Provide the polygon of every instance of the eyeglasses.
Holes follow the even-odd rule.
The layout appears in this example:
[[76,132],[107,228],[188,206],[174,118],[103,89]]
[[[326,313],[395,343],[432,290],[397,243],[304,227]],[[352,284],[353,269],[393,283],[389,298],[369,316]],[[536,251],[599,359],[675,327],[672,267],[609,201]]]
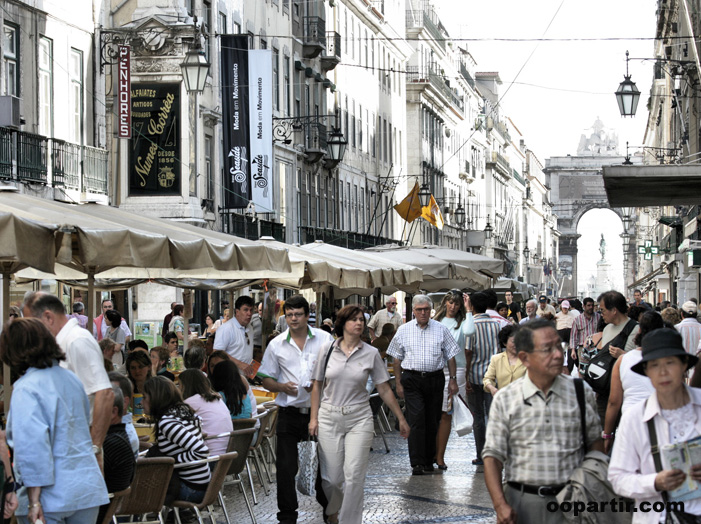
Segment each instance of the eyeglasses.
[[534,349],[533,352],[542,353],[545,355],[549,355],[554,353],[557,351],[563,352],[565,351],[563,347],[562,346],[558,344],[559,345],[553,345],[543,349]]
[[431,308],[429,307],[425,307],[427,308],[416,308],[413,310],[417,313],[426,313],[431,311]]

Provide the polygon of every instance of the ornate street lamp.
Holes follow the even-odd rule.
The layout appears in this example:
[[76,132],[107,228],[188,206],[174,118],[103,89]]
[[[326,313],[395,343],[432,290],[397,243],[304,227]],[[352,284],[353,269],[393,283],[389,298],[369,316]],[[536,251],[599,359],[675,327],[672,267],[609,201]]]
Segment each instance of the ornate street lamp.
[[492,238],[493,228],[490,222],[490,216],[488,213],[486,223],[484,230],[486,240],[490,240]]
[[624,81],[619,85],[618,89],[615,93],[621,115],[624,117],[629,116],[633,117],[635,115],[640,96],[640,92],[637,88],[636,84],[631,80],[628,70],[629,52],[626,50],[626,73],[624,76]]
[[538,253],[534,253],[533,256],[533,262],[536,266],[537,265],[539,261],[539,257]]
[[207,60],[203,51],[198,44],[192,46],[185,57],[185,61],[180,64],[186,89],[188,93],[201,93],[204,89],[208,72],[211,64]]
[[526,246],[523,251],[523,255],[526,261],[527,264],[530,256],[530,249]]
[[343,160],[347,144],[347,142],[339,128],[334,128],[327,139],[327,152],[328,158],[326,164],[330,167],[334,167]]
[[461,201],[454,213],[455,222],[460,228],[464,227],[466,220],[466,214],[464,209],[462,206]]

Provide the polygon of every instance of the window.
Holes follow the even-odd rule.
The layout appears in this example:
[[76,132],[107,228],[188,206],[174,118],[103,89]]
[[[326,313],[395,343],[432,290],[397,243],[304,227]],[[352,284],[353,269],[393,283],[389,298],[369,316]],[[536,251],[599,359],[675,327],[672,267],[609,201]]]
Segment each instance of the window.
[[[204,32],[208,34],[212,32],[213,28],[212,19],[212,15],[211,0],[203,0],[202,6],[205,24]],[[213,39],[207,39],[207,42],[205,44],[205,56],[208,62],[212,61],[211,60],[211,55],[210,42]]]
[[71,49],[69,63],[69,75],[70,81],[69,102],[70,114],[69,127],[70,139],[75,143],[82,144],[83,104],[83,54],[81,50]]
[[20,68],[19,62],[20,58],[19,51],[19,27],[12,24],[5,23],[4,28],[3,46],[4,52],[3,58],[5,74],[5,95],[20,96],[20,78],[19,74]]
[[267,49],[267,40],[260,38],[260,49],[264,50]]
[[279,51],[273,47],[272,55],[273,79],[273,107],[275,111],[280,111],[280,86],[279,63]]
[[356,139],[357,135],[356,134],[356,129],[355,106],[355,101],[352,102],[351,117],[351,128],[350,132],[351,140],[351,146],[356,149],[357,144]]
[[362,122],[363,110],[362,105],[359,105],[358,118],[358,147],[361,152],[363,149],[363,120]]
[[214,181],[212,159],[212,145],[213,141],[211,136],[205,136],[204,146],[205,166],[205,174],[206,176],[205,181],[206,185],[205,190],[205,199],[214,200]]
[[239,23],[235,22],[233,24],[233,34],[241,34],[241,26]]
[[301,98],[301,94],[302,76],[300,71],[296,71],[295,94],[295,112],[293,116],[302,116]]
[[284,56],[283,61],[284,100],[284,108],[286,116],[290,116],[291,112],[291,96],[290,61],[290,56]]
[[349,43],[348,22],[348,12],[346,8],[344,11],[344,34],[345,42],[344,49],[346,54],[349,54],[349,48],[350,50]]
[[254,40],[255,37],[253,33],[251,32],[249,32],[247,33],[248,37],[248,46],[250,50],[251,50],[255,49],[255,45]]
[[40,37],[39,42],[38,58],[39,76],[38,102],[39,108],[39,133],[47,136],[53,136],[53,43],[51,39],[44,37]]
[[351,51],[351,56],[354,60],[356,56],[355,53],[356,48],[355,31],[355,24],[353,20],[351,15],[351,32],[350,37],[351,43],[350,41]]
[[366,68],[367,68],[369,64],[368,43],[368,32],[366,28],[365,33],[365,37],[363,42],[364,48],[364,64]]
[[371,56],[371,60],[370,65],[373,72],[374,74],[375,68],[375,41],[374,34],[371,39],[371,50],[370,48]]
[[228,34],[227,31],[228,31],[227,18],[226,14],[220,12],[219,14],[218,29],[220,34]]

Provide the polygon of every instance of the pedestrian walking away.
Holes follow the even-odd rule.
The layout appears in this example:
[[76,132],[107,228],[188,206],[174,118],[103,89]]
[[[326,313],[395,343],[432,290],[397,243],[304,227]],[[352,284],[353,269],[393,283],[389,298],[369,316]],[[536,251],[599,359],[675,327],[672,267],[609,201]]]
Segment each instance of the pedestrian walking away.
[[415,319],[401,326],[390,343],[387,353],[395,359],[394,369],[397,395],[405,400],[406,414],[411,430],[408,441],[410,460],[413,475],[420,475],[434,471],[433,462],[436,451],[436,440],[441,411],[445,379],[443,369],[447,364],[449,368],[449,393],[454,396],[458,390],[455,357],[460,350],[449,330],[439,322],[429,319],[433,303],[427,295],[415,295],[412,301],[412,308]]

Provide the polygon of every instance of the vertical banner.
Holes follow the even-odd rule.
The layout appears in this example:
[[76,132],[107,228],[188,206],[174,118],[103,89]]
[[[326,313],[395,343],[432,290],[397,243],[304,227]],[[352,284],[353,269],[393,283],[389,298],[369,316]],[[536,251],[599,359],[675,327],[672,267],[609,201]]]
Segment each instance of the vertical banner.
[[130,143],[129,178],[129,194],[137,196],[181,195],[181,162],[179,123],[181,83],[136,83],[131,91],[133,136]]
[[273,155],[272,132],[272,52],[268,50],[251,50],[249,54],[249,67],[248,71],[249,85],[249,111],[251,127],[250,138],[251,168],[251,198],[259,212],[273,212],[272,175]]
[[130,65],[130,46],[120,45],[118,48],[118,113],[119,117],[118,130],[118,136],[121,138],[132,138],[131,123],[131,88]]
[[222,35],[220,39],[221,45],[221,68],[224,157],[224,196],[223,201],[225,209],[245,208],[251,199],[249,142],[250,132],[249,112],[248,43],[248,35]]

